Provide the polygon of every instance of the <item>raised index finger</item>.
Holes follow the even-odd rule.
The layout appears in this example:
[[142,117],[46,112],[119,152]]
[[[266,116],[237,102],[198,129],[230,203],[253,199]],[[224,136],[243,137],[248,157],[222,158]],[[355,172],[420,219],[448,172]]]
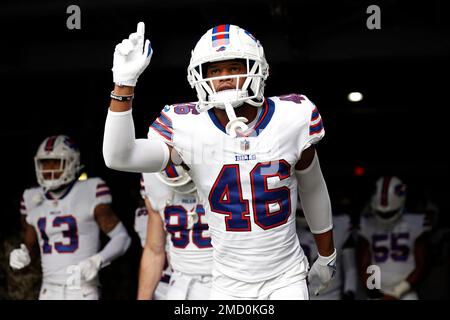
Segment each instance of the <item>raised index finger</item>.
[[137,32],[138,36],[142,36],[143,39],[144,37],[145,30],[145,26],[144,22],[139,22],[137,26]]

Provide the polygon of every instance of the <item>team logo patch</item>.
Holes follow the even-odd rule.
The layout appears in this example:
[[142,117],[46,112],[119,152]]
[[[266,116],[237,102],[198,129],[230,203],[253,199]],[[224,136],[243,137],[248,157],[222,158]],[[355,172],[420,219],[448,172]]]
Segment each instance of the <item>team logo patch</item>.
[[65,145],[74,150],[78,150],[78,147],[74,140],[68,137],[65,137],[64,141],[63,141]]
[[396,186],[395,187],[394,192],[399,196],[404,196],[406,193],[406,184],[400,184]]
[[249,141],[245,139],[244,140],[240,142],[240,148],[242,151],[246,151],[249,150],[250,146],[250,141]]

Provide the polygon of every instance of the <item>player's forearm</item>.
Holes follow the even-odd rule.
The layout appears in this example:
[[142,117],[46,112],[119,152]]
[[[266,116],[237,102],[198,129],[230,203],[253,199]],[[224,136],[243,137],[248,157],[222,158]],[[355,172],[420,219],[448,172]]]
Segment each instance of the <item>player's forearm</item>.
[[424,274],[424,270],[422,268],[418,268],[416,267],[408,276],[405,280],[413,287],[417,285],[420,281],[422,278]]
[[30,253],[33,253],[34,250],[33,250],[36,242],[37,241],[25,233],[22,236],[22,241],[26,246]]
[[37,243],[37,237],[32,226],[27,225],[22,231],[21,233],[22,241],[26,246],[29,252],[31,259],[34,260],[37,256],[37,254],[38,250],[34,250],[37,248],[35,248]]
[[370,251],[370,246],[367,240],[358,234],[358,238],[356,248],[356,261],[357,271],[363,287],[366,288],[366,282],[369,276],[367,272],[367,268],[371,265],[371,261],[372,259]]
[[319,254],[324,257],[329,256],[334,253],[334,246],[333,235],[332,230],[327,231],[327,232],[319,234],[313,234],[318,251]]
[[426,272],[428,266],[427,263],[427,259],[428,253],[427,255],[428,241],[428,233],[425,233],[418,238],[415,243],[414,255],[415,261],[415,267],[406,279],[411,286],[412,287],[416,286],[423,278]]
[[161,278],[164,265],[165,257],[165,253],[156,253],[146,246],[143,251],[141,261],[139,275],[139,280],[138,293],[137,300],[146,300],[153,299],[154,292]]
[[334,250],[332,231],[333,223],[332,225],[331,205],[326,184],[321,171],[317,155],[316,153],[309,167],[303,170],[296,170],[296,175],[298,183],[298,190],[306,220],[311,231],[314,235],[320,256],[326,256],[332,254]]
[[114,260],[119,257],[123,255],[128,249],[131,243],[131,239],[122,223],[120,221],[113,230],[108,233],[110,239],[103,249],[98,253],[102,258],[102,267],[106,266]]
[[103,155],[107,167],[117,170],[133,172],[155,172],[160,171],[166,166],[169,159],[169,148],[164,142],[154,139],[135,139],[135,133],[134,124],[132,116],[131,109],[123,112],[116,112],[109,109],[105,125],[103,145]]

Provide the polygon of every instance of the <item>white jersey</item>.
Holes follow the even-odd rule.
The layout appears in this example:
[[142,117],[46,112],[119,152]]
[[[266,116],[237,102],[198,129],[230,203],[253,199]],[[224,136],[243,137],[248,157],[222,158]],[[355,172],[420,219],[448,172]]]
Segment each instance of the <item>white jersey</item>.
[[[341,214],[343,215],[333,215],[333,234],[334,244],[337,251],[337,256],[340,257],[345,243],[351,234],[350,216]],[[313,300],[317,299],[326,300],[340,300],[345,277],[345,271],[343,267],[342,259],[337,259],[336,272],[336,276],[327,289],[322,292],[319,296],[316,296],[310,292],[310,298]],[[318,256],[317,247],[313,235],[310,231],[308,226],[301,225],[297,224],[297,234],[302,248],[309,261],[310,267]],[[318,287],[318,284],[313,284],[313,287]]]
[[[148,212],[146,207],[144,204],[144,206],[136,208],[135,212],[134,227],[135,230],[139,237],[141,242],[141,246],[144,247],[145,245],[147,234]],[[143,200],[145,197],[145,189],[143,179],[141,173],[140,186],[140,194]]]
[[68,278],[73,276],[74,271],[73,266],[97,253],[100,248],[99,232],[100,230],[94,216],[94,209],[99,204],[110,204],[112,200],[109,188],[101,178],[91,178],[84,181],[76,181],[60,199],[53,199],[49,193],[45,193],[42,187],[31,188],[24,191],[20,208],[21,214],[26,215],[26,222],[36,229],[41,256],[43,275],[43,282],[63,285],[67,284]]
[[147,235],[148,213],[147,209],[144,205],[143,207],[140,207],[136,208],[135,213],[134,228],[139,237],[141,242],[141,246],[144,247],[145,245]]
[[[166,106],[150,128],[149,138],[159,138],[175,148],[190,169],[189,173],[197,186],[198,192],[205,207],[214,250],[214,271],[241,283],[253,283],[271,279],[285,272],[301,261],[304,256],[296,235],[295,220],[295,211],[297,199],[297,182],[294,171],[303,150],[320,140],[325,133],[320,115],[316,107],[303,95],[292,94],[284,96],[267,98],[262,107],[255,125],[236,139],[227,134],[216,117],[213,110],[199,114],[195,110],[194,104],[182,104]],[[216,287],[225,292],[231,292],[229,284],[215,282]]]
[[404,214],[395,222],[389,225],[381,223],[372,215],[362,216],[360,224],[360,235],[364,237],[369,243],[371,251],[372,263],[379,266],[381,270],[381,290],[389,290],[406,278],[412,272],[415,267],[415,259],[414,255],[415,241],[427,228],[425,224],[425,215],[421,214]]
[[[168,235],[167,241],[168,247],[169,263],[173,270],[190,275],[210,275],[212,268],[212,249],[208,226],[206,222],[205,211],[204,207],[198,200],[198,196],[196,192],[189,194],[180,194],[173,191],[157,178],[157,173],[144,174],[144,182],[146,193],[151,204],[160,214]],[[165,197],[160,197],[164,190],[168,191]]]

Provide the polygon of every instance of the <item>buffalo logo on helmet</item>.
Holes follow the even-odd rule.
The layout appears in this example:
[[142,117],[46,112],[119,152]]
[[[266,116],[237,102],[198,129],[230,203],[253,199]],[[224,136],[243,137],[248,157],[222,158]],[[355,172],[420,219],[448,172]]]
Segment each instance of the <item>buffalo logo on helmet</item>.
[[406,184],[399,184],[395,186],[394,191],[396,195],[400,196],[404,196],[406,193]]

